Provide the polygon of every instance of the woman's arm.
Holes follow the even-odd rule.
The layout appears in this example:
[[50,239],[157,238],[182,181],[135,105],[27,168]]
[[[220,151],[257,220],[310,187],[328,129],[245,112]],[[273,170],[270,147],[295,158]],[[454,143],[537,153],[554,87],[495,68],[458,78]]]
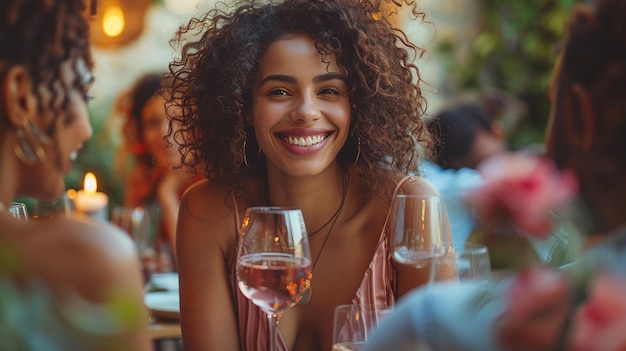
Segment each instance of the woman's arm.
[[235,257],[236,243],[235,222],[232,211],[225,203],[225,191],[216,191],[207,181],[202,181],[189,189],[182,198],[177,231],[177,244],[178,249],[177,260],[179,273],[181,320],[183,339],[186,350],[239,350],[238,335],[233,294],[229,277],[231,260]]
[[172,252],[176,255],[176,233],[180,204],[181,193],[185,190],[183,188],[189,181],[189,176],[180,170],[172,170],[163,176],[163,177],[159,182],[156,189],[158,202],[161,209],[161,215],[169,242],[172,248]]

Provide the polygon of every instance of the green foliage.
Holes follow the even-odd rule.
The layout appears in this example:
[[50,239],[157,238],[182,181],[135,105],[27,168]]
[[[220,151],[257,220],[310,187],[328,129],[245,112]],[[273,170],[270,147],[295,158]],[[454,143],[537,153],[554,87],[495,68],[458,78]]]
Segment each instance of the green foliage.
[[116,155],[117,149],[111,140],[111,136],[107,128],[109,124],[107,121],[111,114],[111,107],[113,103],[110,101],[102,101],[89,106],[90,119],[93,131],[93,137],[85,143],[83,149],[79,152],[78,159],[74,163],[71,171],[65,179],[67,189],[82,189],[83,185],[84,175],[88,172],[93,172],[97,178],[98,186],[98,191],[106,193],[109,197],[109,207],[123,203],[123,181],[115,170]]
[[552,70],[558,54],[558,45],[564,36],[565,26],[570,10],[576,0],[484,0],[479,32],[472,42],[468,59],[462,60],[458,52],[459,48],[455,42],[444,42],[439,48],[440,53],[447,57],[445,61],[452,81],[445,85],[457,87],[459,93],[466,91],[485,92],[495,90],[507,92],[520,99],[526,105],[525,114],[514,130],[509,131],[509,140],[514,147],[542,141],[549,111],[548,88]]

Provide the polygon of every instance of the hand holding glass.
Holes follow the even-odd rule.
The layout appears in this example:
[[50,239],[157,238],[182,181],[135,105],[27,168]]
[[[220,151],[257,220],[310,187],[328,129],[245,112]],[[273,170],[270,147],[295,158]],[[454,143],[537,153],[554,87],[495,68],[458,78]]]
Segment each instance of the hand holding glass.
[[302,214],[299,209],[289,209],[277,207],[254,207],[247,209],[242,223],[237,255],[237,280],[240,291],[267,314],[270,325],[270,350],[276,350],[277,327],[282,313],[285,309],[293,307],[302,297],[309,287],[312,276],[310,251],[307,234]]

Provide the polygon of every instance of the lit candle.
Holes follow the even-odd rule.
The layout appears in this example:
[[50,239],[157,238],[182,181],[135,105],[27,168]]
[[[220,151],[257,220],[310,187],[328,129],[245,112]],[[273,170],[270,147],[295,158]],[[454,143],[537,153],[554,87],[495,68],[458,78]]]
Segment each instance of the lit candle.
[[97,191],[97,183],[95,175],[89,171],[85,176],[84,181],[84,189],[77,192],[75,201],[76,211],[89,216],[97,220],[106,221],[107,215],[108,196],[104,193]]

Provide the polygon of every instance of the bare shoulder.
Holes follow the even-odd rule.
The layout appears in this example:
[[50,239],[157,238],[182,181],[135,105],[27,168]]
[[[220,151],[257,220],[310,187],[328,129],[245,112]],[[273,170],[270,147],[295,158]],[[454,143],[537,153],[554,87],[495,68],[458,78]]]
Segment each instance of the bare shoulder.
[[182,255],[186,255],[189,251],[201,250],[210,250],[206,245],[212,246],[216,244],[221,252],[226,252],[230,246],[234,246],[232,239],[236,238],[235,231],[235,214],[230,191],[225,186],[206,180],[201,180],[190,187],[183,195],[179,212],[177,231],[177,243]]
[[130,290],[141,285],[141,273],[134,245],[129,236],[110,224],[96,222],[86,219],[58,218],[53,221],[29,224],[29,234],[21,238],[19,248],[24,251],[28,266],[32,273],[40,276],[47,280],[54,286],[65,288],[61,285],[68,285],[86,297],[96,301],[104,299],[109,290]]
[[224,187],[213,183],[206,179],[204,179],[195,183],[188,188],[183,195],[181,201],[181,213],[187,217],[191,217],[197,220],[209,220],[226,216],[231,214],[230,198],[228,190]]
[[425,178],[418,176],[411,176],[407,178],[404,176],[396,176],[396,182],[400,185],[399,192],[404,194],[421,195],[438,195],[439,193],[438,189],[429,181]]

